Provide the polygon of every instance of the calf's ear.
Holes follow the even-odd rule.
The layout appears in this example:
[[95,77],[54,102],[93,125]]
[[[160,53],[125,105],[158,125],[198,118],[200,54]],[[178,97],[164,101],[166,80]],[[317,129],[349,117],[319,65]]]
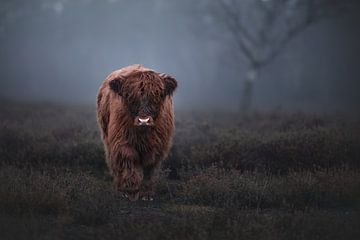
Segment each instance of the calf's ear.
[[165,74],[160,74],[160,75],[164,81],[165,85],[165,94],[168,95],[172,95],[175,90],[177,87],[177,82],[175,78],[169,75]]
[[110,89],[117,93],[121,96],[122,94],[122,84],[120,79],[113,79],[115,80],[111,80],[109,83]]

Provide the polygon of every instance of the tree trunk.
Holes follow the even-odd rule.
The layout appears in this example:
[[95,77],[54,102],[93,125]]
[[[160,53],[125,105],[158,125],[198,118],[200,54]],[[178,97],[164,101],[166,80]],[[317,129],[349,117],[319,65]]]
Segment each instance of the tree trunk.
[[248,115],[250,110],[251,110],[253,97],[253,93],[254,83],[258,76],[258,68],[256,67],[249,67],[248,72],[247,70],[246,78],[244,82],[243,90],[240,101],[240,111],[241,115],[246,116]]

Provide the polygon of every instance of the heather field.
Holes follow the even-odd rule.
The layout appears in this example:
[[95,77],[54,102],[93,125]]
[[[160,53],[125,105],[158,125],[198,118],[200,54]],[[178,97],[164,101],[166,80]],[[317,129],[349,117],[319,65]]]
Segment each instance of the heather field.
[[112,188],[112,180],[105,165],[103,148],[95,120],[95,108],[91,106],[75,106],[39,103],[19,103],[3,100],[0,109],[0,239],[232,239],[360,239],[360,121],[353,117],[335,115],[276,112],[253,113],[245,119],[231,113],[177,112],[176,133],[171,153],[163,165],[159,180],[156,199],[151,202],[129,202]]

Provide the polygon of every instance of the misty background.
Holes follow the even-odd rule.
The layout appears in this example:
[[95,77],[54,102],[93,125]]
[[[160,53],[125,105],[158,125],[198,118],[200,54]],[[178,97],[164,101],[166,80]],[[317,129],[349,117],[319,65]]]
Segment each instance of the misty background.
[[[31,1],[9,0],[0,0],[0,97],[24,101],[45,101],[67,103],[95,104],[97,90],[106,76],[112,71],[131,64],[139,63],[160,72],[165,72],[177,78],[179,86],[175,94],[175,104],[177,109],[238,110],[247,67],[246,60],[240,53],[227,28],[214,15],[209,0],[193,1],[159,0],[145,1],[109,0],[105,1],[87,0],[35,0]],[[253,108],[258,109],[274,109],[278,108],[312,110],[356,110],[360,103],[360,26],[359,5],[355,5],[347,11],[327,19],[314,23],[287,44],[281,53],[273,61],[262,68],[254,85],[253,98]],[[252,21],[245,22],[251,27]]]

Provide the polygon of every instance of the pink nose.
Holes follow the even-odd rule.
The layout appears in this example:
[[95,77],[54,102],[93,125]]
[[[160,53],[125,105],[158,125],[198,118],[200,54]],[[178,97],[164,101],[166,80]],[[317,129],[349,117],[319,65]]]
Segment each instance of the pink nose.
[[148,118],[138,118],[140,126],[141,125],[145,125],[149,123],[150,117],[146,117]]

